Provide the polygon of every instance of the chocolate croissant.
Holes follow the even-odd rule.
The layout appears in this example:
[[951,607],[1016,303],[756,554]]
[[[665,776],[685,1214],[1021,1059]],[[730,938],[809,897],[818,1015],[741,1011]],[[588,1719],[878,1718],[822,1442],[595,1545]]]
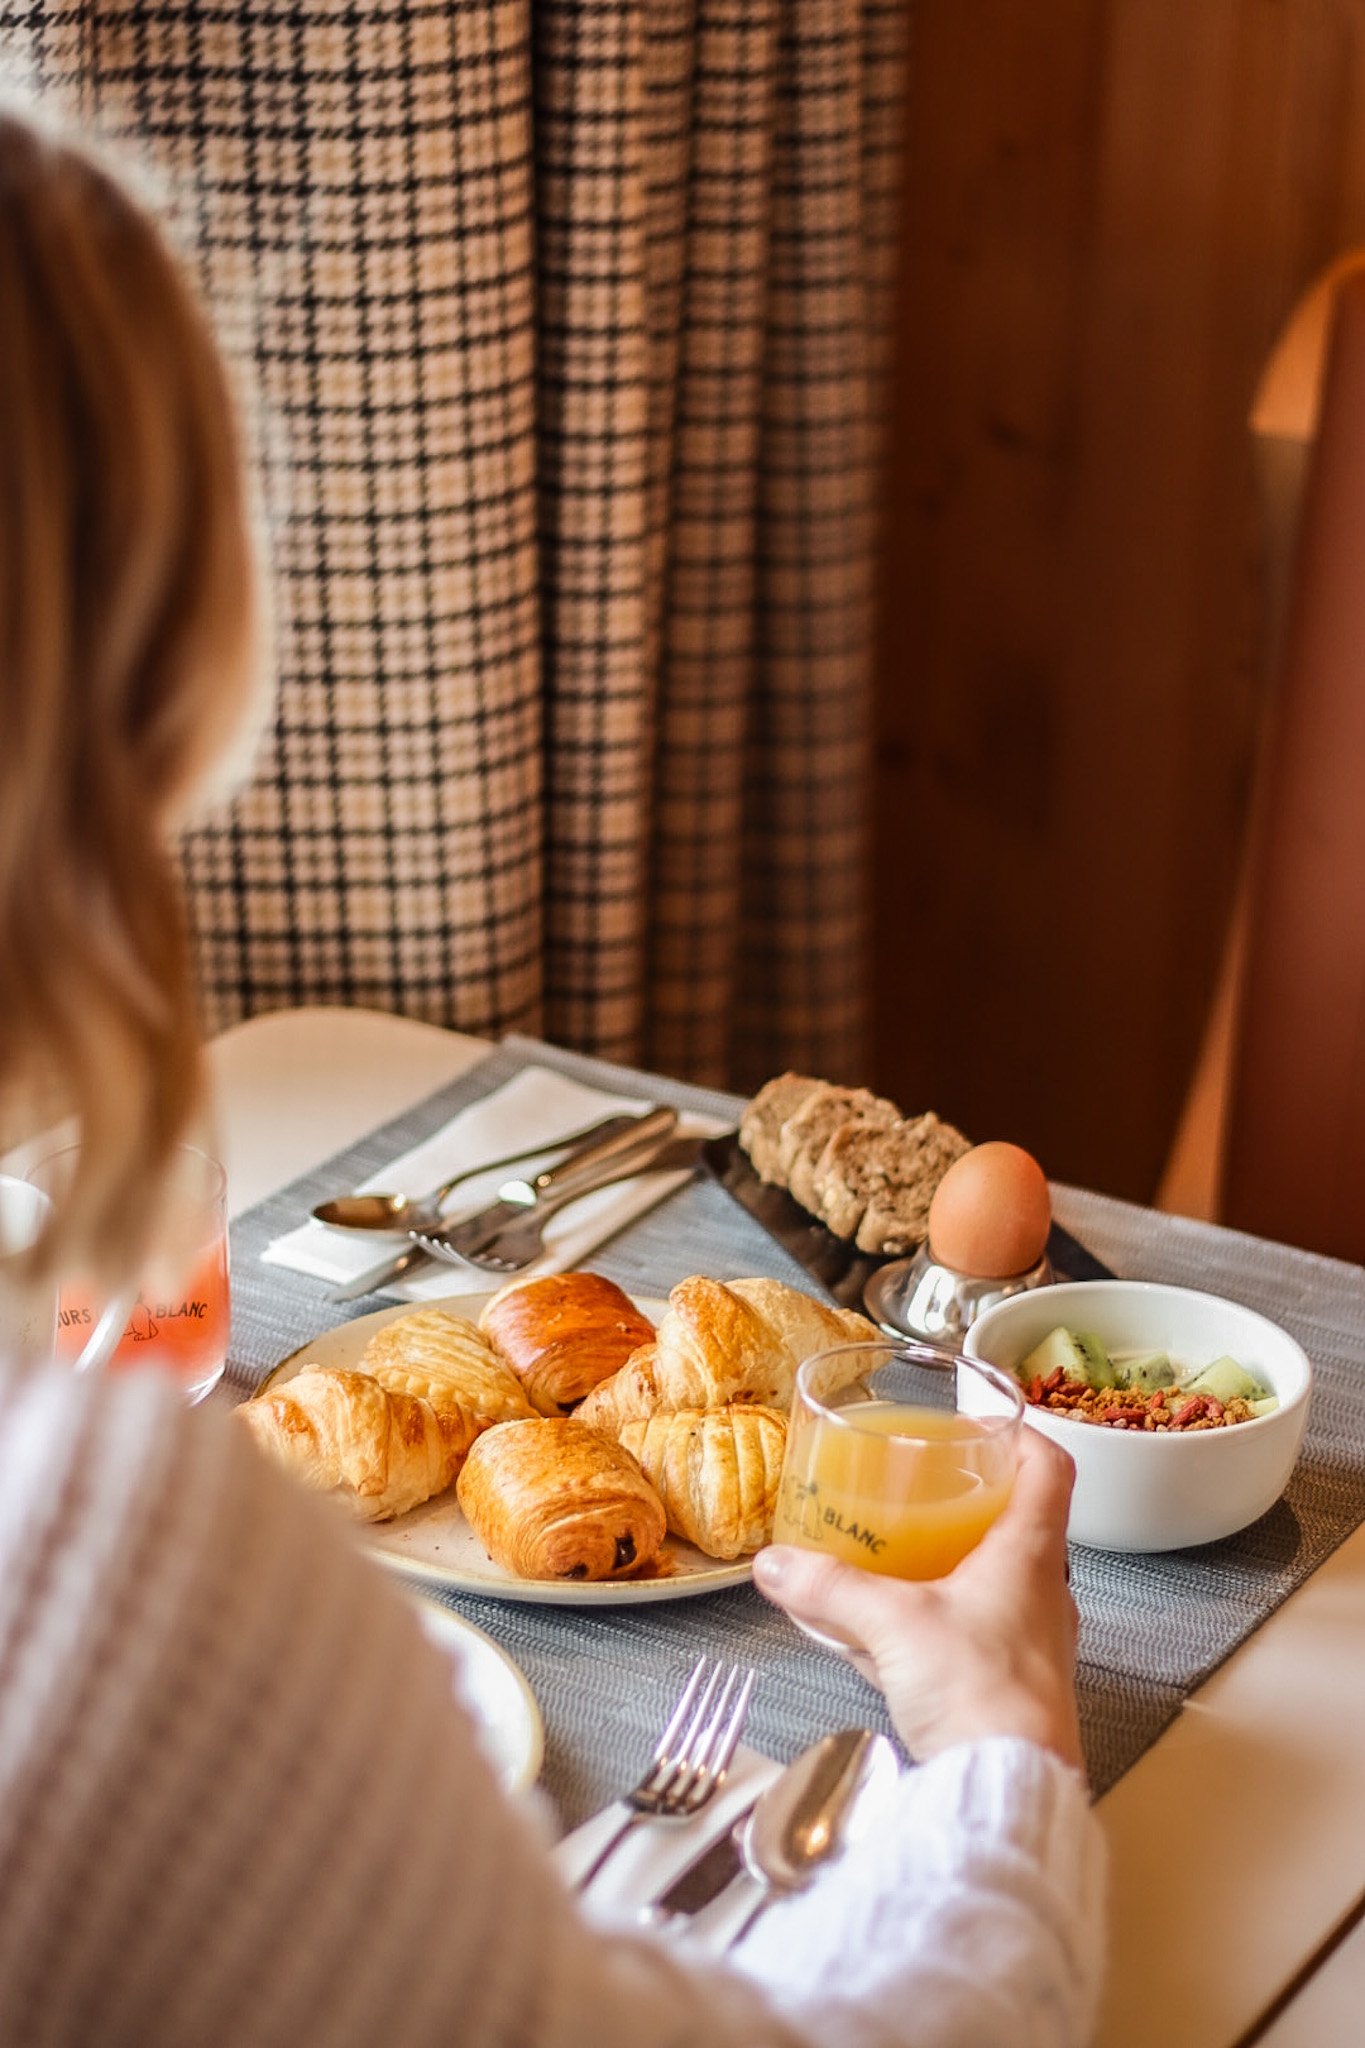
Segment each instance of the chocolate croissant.
[[401,1316],[380,1327],[368,1344],[362,1358],[363,1369],[391,1392],[420,1396],[430,1404],[459,1466],[477,1436],[498,1422],[527,1418],[535,1412],[518,1377],[472,1322],[455,1317],[444,1310],[429,1307]]
[[616,1284],[601,1275],[574,1272],[513,1281],[492,1297],[480,1315],[479,1327],[519,1377],[533,1406],[548,1417],[560,1414],[617,1371],[639,1346],[654,1339],[654,1327]]
[[837,1345],[876,1338],[876,1327],[855,1312],[823,1304],[800,1291],[769,1278],[741,1279],[727,1284],[693,1276],[674,1286],[653,1346],[642,1346],[619,1372],[587,1398],[578,1411],[578,1419],[615,1437],[625,1422],[655,1413],[722,1408],[732,1403],[754,1403],[786,1412],[790,1407],[796,1371],[805,1358]]
[[569,1418],[537,1418],[499,1425],[478,1438],[458,1478],[457,1494],[463,1513],[493,1561],[523,1579],[595,1582],[626,1576],[654,1557],[666,1534],[666,1517],[658,1495],[633,1458],[620,1447]]
[[635,1456],[663,1502],[668,1528],[710,1556],[731,1560],[770,1541],[786,1436],[786,1418],[772,1409],[750,1404],[703,1412],[663,1413],[624,1424],[619,1442]]
[[379,1521],[399,1515],[446,1489],[459,1463],[429,1403],[408,1393],[391,1393],[366,1373],[309,1365],[282,1387],[243,1404],[235,1411],[266,1452],[313,1490],[337,1496],[362,1520]]

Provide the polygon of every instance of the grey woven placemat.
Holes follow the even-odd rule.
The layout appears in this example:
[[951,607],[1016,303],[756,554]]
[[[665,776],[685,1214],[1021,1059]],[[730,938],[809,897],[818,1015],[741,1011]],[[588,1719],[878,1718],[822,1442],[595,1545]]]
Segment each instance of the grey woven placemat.
[[[1078,1678],[1087,1761],[1096,1794],[1106,1790],[1161,1733],[1188,1694],[1365,1518],[1365,1270],[1070,1189],[1058,1189],[1057,1218],[1118,1273],[1201,1287],[1242,1301],[1281,1322],[1303,1343],[1316,1369],[1313,1410],[1302,1456],[1286,1495],[1266,1517],[1236,1538],[1196,1550],[1136,1558],[1074,1549],[1071,1572],[1082,1621]],[[770,1755],[786,1759],[816,1735],[855,1721],[890,1731],[879,1696],[838,1657],[810,1643],[748,1587],[699,1598],[641,1606],[568,1609],[448,1594],[444,1600],[503,1644],[524,1671],[541,1705],[548,1741],[543,1782],[570,1826],[604,1803],[643,1763],[670,1695],[701,1649],[754,1662],[762,1671],[748,1738]],[[371,1312],[373,1297],[338,1312],[323,1284],[259,1262],[264,1245],[296,1224],[326,1195],[353,1186],[533,1060],[603,1088],[732,1118],[741,1106],[734,1098],[574,1055],[526,1039],[510,1038],[456,1081],[243,1216],[232,1229],[233,1325],[226,1398],[249,1392],[276,1361],[347,1316]],[[725,1278],[759,1272],[810,1286],[804,1271],[717,1185],[698,1179],[624,1231],[589,1263],[633,1292],[661,1295],[689,1271]]]

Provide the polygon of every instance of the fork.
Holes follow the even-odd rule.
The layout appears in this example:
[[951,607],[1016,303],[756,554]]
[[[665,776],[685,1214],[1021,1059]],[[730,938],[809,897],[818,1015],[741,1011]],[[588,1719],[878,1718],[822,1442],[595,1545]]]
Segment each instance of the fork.
[[723,1665],[703,1654],[697,1661],[641,1779],[621,1800],[631,1810],[576,1881],[575,1890],[584,1891],[635,1826],[645,1819],[685,1819],[700,1811],[722,1786],[741,1734],[757,1679],[756,1670]]
[[532,1263],[543,1253],[543,1227],[558,1210],[587,1194],[642,1173],[695,1167],[703,1141],[694,1137],[675,1139],[656,1132],[652,1138],[604,1163],[595,1172],[579,1174],[560,1188],[551,1188],[547,1174],[545,1192],[536,1192],[530,1183],[507,1183],[497,1207],[434,1232],[412,1232],[414,1242],[430,1255],[451,1264],[471,1264],[496,1273],[512,1273]]

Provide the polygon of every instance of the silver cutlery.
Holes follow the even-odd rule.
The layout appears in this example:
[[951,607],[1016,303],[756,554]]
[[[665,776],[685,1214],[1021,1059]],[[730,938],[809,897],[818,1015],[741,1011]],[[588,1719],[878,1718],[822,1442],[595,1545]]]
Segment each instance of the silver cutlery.
[[749,1812],[671,1884],[656,1904],[640,1915],[651,1925],[677,1928],[707,1911],[742,1875],[745,1880],[731,1903],[706,1926],[709,1944],[726,1949],[738,1943],[773,1896],[804,1890],[823,1866],[845,1850],[847,1825],[862,1796],[899,1774],[894,1751],[886,1739],[865,1728],[853,1728],[825,1737],[805,1750],[759,1797]]
[[680,1932],[682,1924],[702,1913],[724,1893],[744,1869],[737,1839],[751,1808],[746,1810],[685,1869],[674,1878],[656,1902],[642,1908],[638,1917],[642,1924]]
[[365,1231],[386,1232],[424,1230],[442,1225],[444,1204],[453,1190],[463,1182],[554,1152],[583,1147],[634,1128],[640,1120],[637,1114],[619,1114],[551,1140],[543,1139],[504,1156],[464,1167],[424,1195],[416,1198],[394,1193],[356,1193],[326,1200],[312,1208],[313,1218],[332,1227]]
[[[577,1186],[579,1178],[604,1167],[607,1179],[614,1178],[613,1163],[651,1149],[676,1125],[677,1111],[667,1106],[650,1109],[642,1115],[611,1118],[533,1181],[504,1184],[522,1190],[530,1188],[532,1203],[546,1187],[575,1186],[580,1193],[589,1189]],[[470,1216],[432,1231],[411,1232],[409,1245],[329,1292],[331,1302],[348,1302],[387,1285],[432,1258],[451,1258],[451,1253],[443,1249],[457,1234],[477,1247],[496,1234],[508,1218],[525,1214],[525,1199],[507,1206],[501,1198]],[[541,1153],[555,1148],[543,1144]]]
[[433,1256],[454,1264],[475,1266],[494,1273],[516,1272],[540,1257],[544,1250],[543,1228],[556,1213],[581,1197],[645,1172],[689,1170],[696,1164],[702,1140],[695,1138],[673,1139],[666,1131],[596,1163],[577,1166],[561,1180],[553,1168],[533,1182],[505,1183],[498,1202],[490,1209],[434,1232],[415,1232],[415,1240]]
[[430,1256],[420,1244],[411,1243],[348,1281],[330,1289],[326,1298],[331,1303],[346,1303],[386,1287],[415,1269],[430,1263]]
[[723,1785],[746,1719],[757,1676],[755,1669],[727,1668],[703,1655],[694,1667],[641,1779],[622,1799],[630,1811],[574,1882],[579,1893],[587,1888],[635,1826],[648,1819],[683,1820],[699,1812]]

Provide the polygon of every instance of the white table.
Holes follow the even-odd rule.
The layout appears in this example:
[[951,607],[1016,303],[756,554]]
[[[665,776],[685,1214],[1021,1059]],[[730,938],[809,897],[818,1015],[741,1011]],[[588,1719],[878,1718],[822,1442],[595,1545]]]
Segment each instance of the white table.
[[[1195,1694],[1176,1723],[1100,1802],[1111,1851],[1111,1916],[1117,1930],[1097,2048],[1233,2048],[1365,1897],[1365,1528],[1361,1530]],[[486,1042],[403,1019],[337,1008],[267,1014],[223,1034],[209,1050],[231,1209],[237,1213],[464,1071],[488,1050]],[[1269,2048],[1341,2048],[1365,2034],[1365,1931],[1362,1926],[1340,1943],[1261,2038]],[[1166,1930],[1154,1941],[1149,1931],[1154,1914]]]

